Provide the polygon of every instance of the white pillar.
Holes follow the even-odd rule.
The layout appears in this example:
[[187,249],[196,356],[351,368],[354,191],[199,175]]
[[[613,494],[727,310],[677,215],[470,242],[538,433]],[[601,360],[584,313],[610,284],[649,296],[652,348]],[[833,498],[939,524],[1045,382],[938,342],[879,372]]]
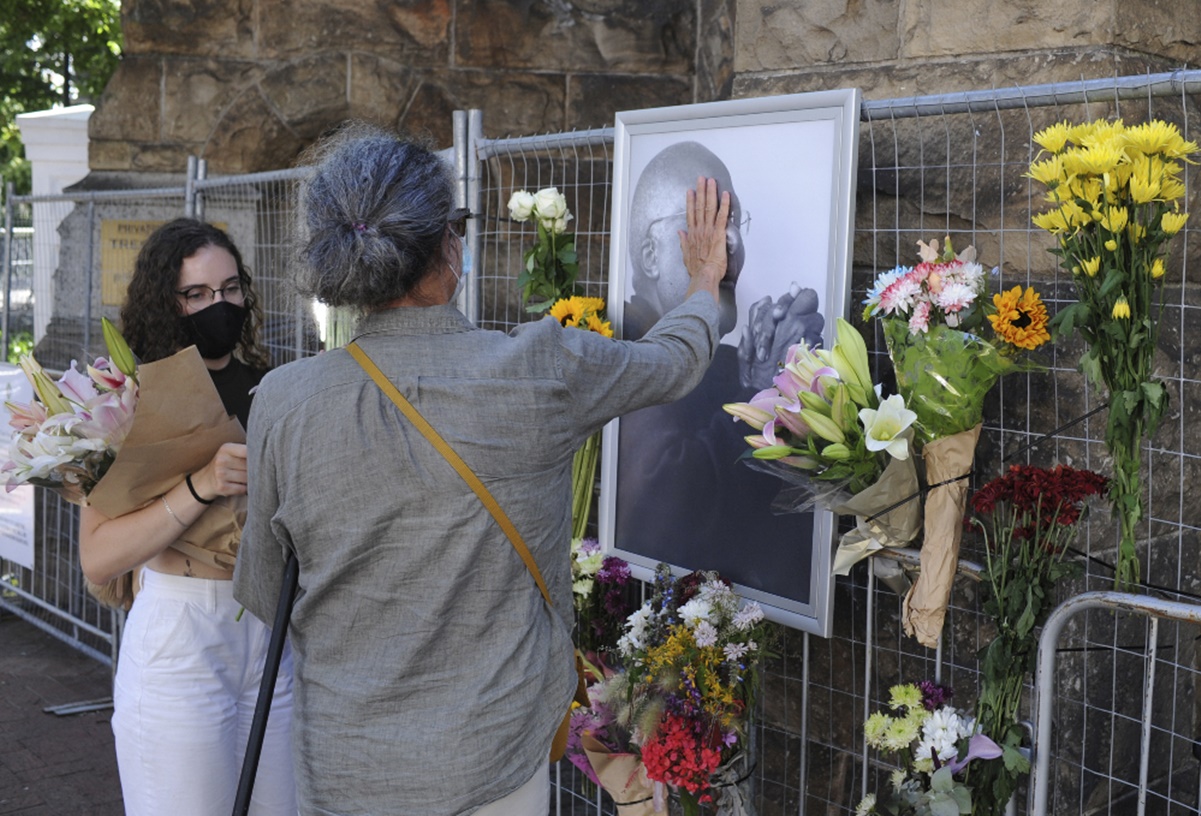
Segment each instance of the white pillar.
[[[85,177],[89,173],[87,124],[94,107],[90,105],[78,105],[38,112],[20,114],[15,118],[25,147],[25,154],[32,166],[32,195],[37,196],[57,194]],[[33,288],[34,308],[34,343],[43,337],[50,319],[54,302],[54,275],[59,259],[59,224],[71,209],[70,203],[34,203],[33,210],[34,246]]]

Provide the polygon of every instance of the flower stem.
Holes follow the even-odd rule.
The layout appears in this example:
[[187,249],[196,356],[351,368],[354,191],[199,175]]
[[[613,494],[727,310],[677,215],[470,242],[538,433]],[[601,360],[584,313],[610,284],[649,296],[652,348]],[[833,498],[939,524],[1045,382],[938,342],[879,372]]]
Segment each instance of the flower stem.
[[585,535],[591,512],[592,501],[595,487],[595,479],[600,447],[600,431],[590,435],[574,456],[572,474],[572,539],[581,538]]

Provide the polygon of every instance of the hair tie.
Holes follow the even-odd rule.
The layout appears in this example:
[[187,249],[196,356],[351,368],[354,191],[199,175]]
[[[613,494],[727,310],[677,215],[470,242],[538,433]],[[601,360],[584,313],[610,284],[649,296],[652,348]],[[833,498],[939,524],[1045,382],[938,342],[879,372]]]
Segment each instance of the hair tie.
[[355,222],[352,226],[355,231],[359,233],[365,232],[367,228],[366,224],[362,222]]

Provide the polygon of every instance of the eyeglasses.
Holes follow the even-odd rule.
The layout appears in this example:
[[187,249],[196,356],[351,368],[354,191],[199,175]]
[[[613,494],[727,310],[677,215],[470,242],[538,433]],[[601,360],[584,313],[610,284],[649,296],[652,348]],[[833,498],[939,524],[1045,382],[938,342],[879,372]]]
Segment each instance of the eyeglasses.
[[190,305],[207,305],[214,302],[219,292],[223,300],[241,302],[246,294],[240,281],[231,281],[216,289],[203,284],[193,285],[181,290],[177,290],[177,294],[184,298],[185,302]]
[[[731,212],[728,218],[728,227],[736,228],[744,235],[749,235],[751,219],[751,215],[749,211],[744,209],[742,212],[742,220],[736,220],[734,212]],[[670,219],[687,216],[686,210],[655,218],[648,224],[648,229],[653,228],[658,222]]]
[[448,226],[457,237],[464,238],[466,234],[466,220],[478,216],[465,208],[456,208],[449,213],[447,221]]

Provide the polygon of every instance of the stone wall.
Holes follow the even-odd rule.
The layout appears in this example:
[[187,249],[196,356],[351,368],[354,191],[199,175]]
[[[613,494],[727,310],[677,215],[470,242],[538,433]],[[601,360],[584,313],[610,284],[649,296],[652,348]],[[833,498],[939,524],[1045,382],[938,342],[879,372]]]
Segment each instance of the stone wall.
[[90,122],[92,171],[181,172],[190,154],[206,158],[214,175],[288,167],[307,144],[333,125],[348,118],[368,119],[431,136],[439,146],[449,144],[453,109],[483,108],[489,134],[524,134],[610,125],[617,110],[679,104],[729,96],[733,78],[733,0],[591,0],[584,2],[513,0],[270,0],[124,0],[122,16],[126,43],[125,56]]

